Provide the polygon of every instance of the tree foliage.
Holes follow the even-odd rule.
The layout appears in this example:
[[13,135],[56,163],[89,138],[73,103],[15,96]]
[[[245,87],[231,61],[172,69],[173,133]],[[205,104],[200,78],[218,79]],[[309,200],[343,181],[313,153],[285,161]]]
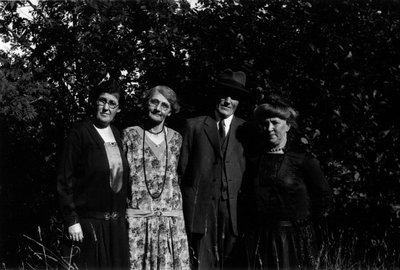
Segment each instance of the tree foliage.
[[[137,123],[140,119],[140,97],[145,90],[157,84],[167,84],[177,91],[183,106],[182,112],[168,123],[179,130],[183,119],[204,112],[212,84],[219,71],[228,67],[244,70],[248,76],[247,86],[253,94],[253,100],[241,107],[241,115],[251,120],[251,109],[262,96],[269,93],[278,93],[291,99],[301,116],[300,126],[303,133],[302,142],[319,157],[335,195],[335,208],[329,220],[331,228],[351,227],[367,232],[370,239],[377,239],[385,233],[398,240],[400,212],[400,200],[397,194],[400,179],[398,106],[400,77],[399,52],[400,31],[399,5],[397,1],[360,0],[352,1],[239,1],[227,0],[221,1],[203,0],[198,7],[193,9],[184,1],[92,1],[41,1],[33,8],[32,19],[22,18],[16,9],[31,2],[0,2],[1,22],[0,33],[3,39],[10,42],[19,53],[1,52],[0,97],[1,134],[0,134],[2,205],[20,213],[18,217],[6,211],[7,221],[3,222],[3,234],[15,220],[42,222],[55,212],[54,174],[57,154],[72,123],[82,118],[88,109],[88,95],[91,88],[107,76],[119,78],[125,87],[127,96],[126,105],[117,121],[120,128]],[[32,218],[32,213],[39,213],[38,218]],[[17,229],[29,230],[27,225]]]

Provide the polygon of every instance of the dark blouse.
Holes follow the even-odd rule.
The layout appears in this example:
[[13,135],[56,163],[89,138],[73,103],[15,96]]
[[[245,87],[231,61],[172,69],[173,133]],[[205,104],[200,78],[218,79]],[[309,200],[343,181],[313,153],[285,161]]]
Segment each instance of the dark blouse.
[[331,190],[322,172],[318,161],[309,155],[301,153],[288,152],[284,154],[264,154],[257,158],[252,160],[249,167],[253,169],[253,176],[251,179],[253,206],[255,205],[255,215],[258,221],[264,224],[272,224],[278,221],[286,221],[299,222],[304,221],[313,216],[317,216],[321,215],[327,211],[331,197]]
[[103,139],[96,130],[91,120],[87,120],[73,127],[65,143],[63,153],[59,165],[57,175],[57,187],[61,209],[61,212],[67,227],[79,222],[79,218],[90,212],[111,212],[115,211],[124,214],[126,207],[128,172],[129,168],[125,157],[122,151],[122,144],[118,130],[114,127],[111,127],[119,149],[122,160],[123,168],[123,179],[122,186],[117,193],[110,186],[110,167]]

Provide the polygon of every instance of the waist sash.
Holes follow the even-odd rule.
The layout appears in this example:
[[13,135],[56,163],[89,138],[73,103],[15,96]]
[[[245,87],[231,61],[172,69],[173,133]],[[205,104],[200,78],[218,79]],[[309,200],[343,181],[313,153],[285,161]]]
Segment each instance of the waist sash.
[[153,216],[160,217],[183,217],[183,211],[181,210],[177,210],[163,211],[159,210],[153,211],[148,210],[136,209],[128,208],[126,212],[126,216],[129,218],[140,218],[155,217]]

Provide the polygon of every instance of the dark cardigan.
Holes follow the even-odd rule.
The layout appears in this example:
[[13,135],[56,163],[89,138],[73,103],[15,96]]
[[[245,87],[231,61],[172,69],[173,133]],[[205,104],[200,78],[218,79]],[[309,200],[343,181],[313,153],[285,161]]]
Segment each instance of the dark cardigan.
[[126,201],[128,186],[128,164],[122,150],[122,144],[119,132],[115,127],[111,126],[114,136],[119,147],[123,165],[123,184],[121,189],[118,193],[114,193],[110,187],[110,172],[109,165],[103,139],[96,130],[91,120],[87,120],[76,125],[71,131],[65,143],[63,153],[58,167],[57,178],[57,187],[61,209],[61,213],[64,219],[65,223],[68,227],[79,222],[79,217],[91,212],[111,212],[115,211],[124,214],[126,207]]
[[246,195],[247,201],[245,201],[247,216],[250,215],[255,224],[260,223],[266,225],[281,221],[291,221],[296,223],[312,218],[317,218],[327,212],[330,206],[332,196],[332,192],[329,185],[324,176],[317,160],[308,154],[289,151],[283,155],[275,154],[262,154],[250,160],[248,166],[249,170],[246,181]]

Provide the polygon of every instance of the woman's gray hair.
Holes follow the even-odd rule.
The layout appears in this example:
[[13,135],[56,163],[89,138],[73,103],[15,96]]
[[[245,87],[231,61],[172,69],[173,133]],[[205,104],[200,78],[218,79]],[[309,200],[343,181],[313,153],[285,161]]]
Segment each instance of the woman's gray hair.
[[163,85],[158,85],[148,90],[144,98],[144,102],[146,105],[149,101],[152,95],[157,92],[161,94],[167,99],[171,106],[171,110],[172,114],[178,113],[180,110],[180,105],[179,105],[177,96],[174,90],[173,91],[170,87]]

